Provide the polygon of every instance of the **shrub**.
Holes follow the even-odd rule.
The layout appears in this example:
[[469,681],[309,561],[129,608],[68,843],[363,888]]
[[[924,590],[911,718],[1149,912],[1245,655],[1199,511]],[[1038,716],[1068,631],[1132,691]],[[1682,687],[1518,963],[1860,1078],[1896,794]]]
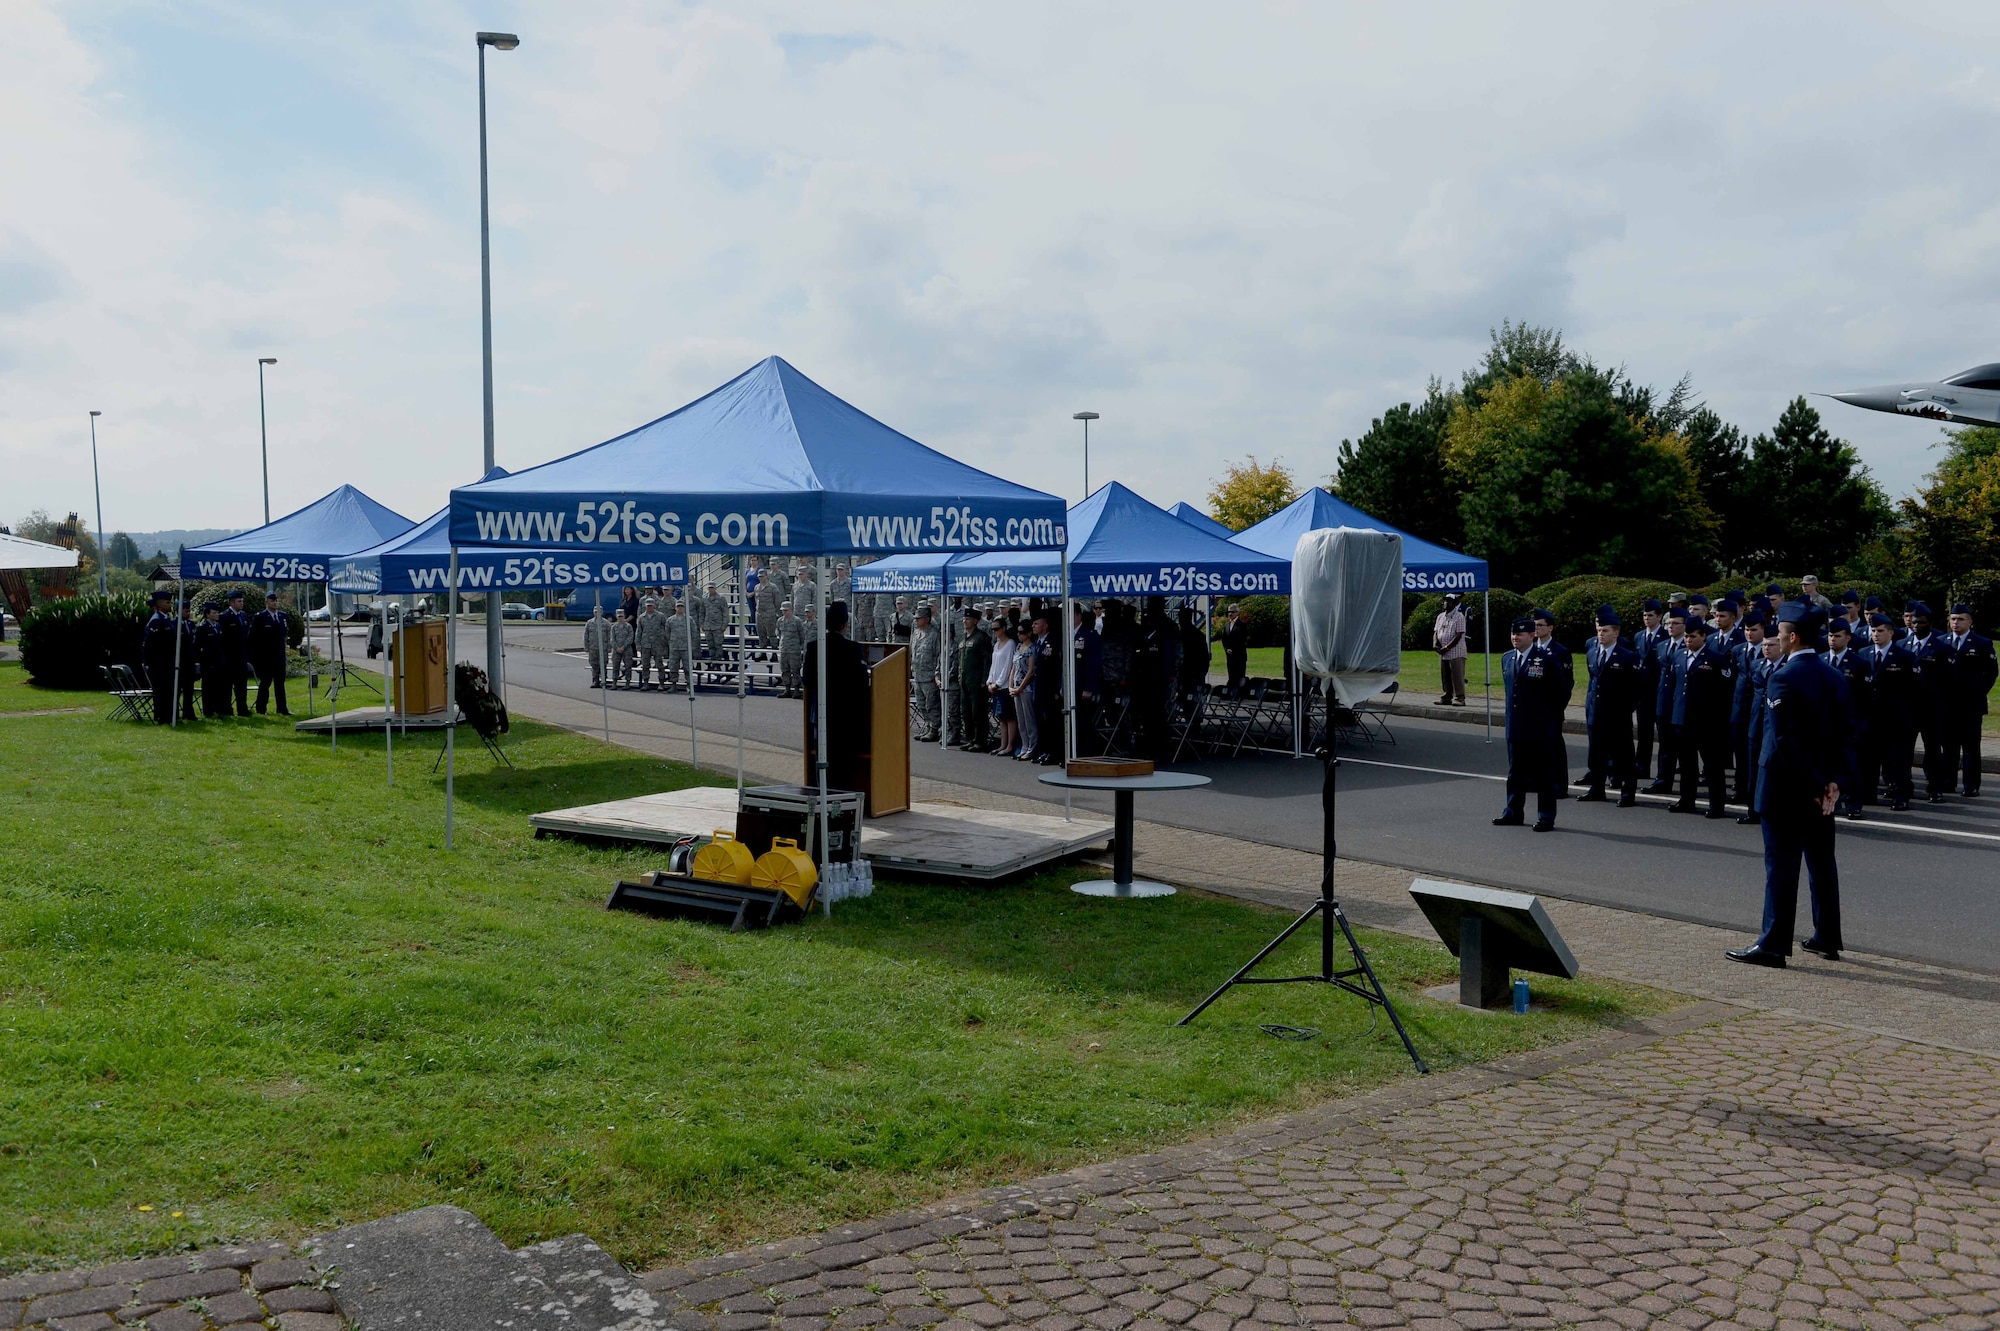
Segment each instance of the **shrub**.
[[21,625],[20,646],[23,665],[36,683],[49,688],[87,690],[104,688],[102,666],[114,664],[140,665],[143,628],[151,610],[145,597],[135,593],[115,593],[107,598],[96,594],[47,601],[30,612]]
[[[229,597],[239,590],[245,595],[245,612],[253,615],[263,609],[265,589],[261,584],[242,582],[217,582],[196,585],[188,597],[198,623],[212,603],[219,610],[227,610]],[[287,648],[296,649],[303,641],[305,623],[296,610],[281,603],[280,608],[287,617]]]
[[1596,610],[1607,603],[1617,611],[1629,634],[1641,626],[1643,605],[1649,597],[1664,603],[1671,594],[1685,589],[1671,583],[1646,579],[1578,576],[1534,588],[1527,594],[1531,607],[1549,609],[1555,616],[1555,638],[1578,651],[1594,636]]
[[[1487,640],[1482,635],[1482,617],[1485,611],[1485,602],[1490,599],[1493,621],[1490,643],[1492,650],[1500,652],[1508,648],[1507,627],[1514,617],[1527,613],[1529,601],[1518,593],[1495,587],[1486,593],[1472,592],[1466,594],[1467,636],[1470,652],[1478,654]],[[1429,651],[1433,649],[1432,631],[1437,615],[1443,611],[1442,593],[1422,596],[1406,616],[1403,633],[1403,649],[1411,651]]]
[[1235,603],[1244,611],[1250,630],[1250,647],[1283,647],[1289,645],[1289,597],[1265,595],[1239,598]]

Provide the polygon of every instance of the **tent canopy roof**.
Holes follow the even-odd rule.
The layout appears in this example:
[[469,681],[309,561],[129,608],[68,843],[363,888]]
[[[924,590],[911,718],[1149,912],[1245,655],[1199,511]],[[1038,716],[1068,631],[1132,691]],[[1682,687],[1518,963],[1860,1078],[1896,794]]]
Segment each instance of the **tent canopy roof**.
[[680,410],[603,443],[531,469],[452,491],[450,533],[457,543],[677,548],[707,553],[758,552],[804,554],[1059,548],[1062,540],[1062,500],[995,477],[920,444],[832,394],[774,355]]
[[[1072,593],[1091,596],[1244,594],[1277,593],[1290,588],[1290,563],[1212,536],[1153,504],[1118,482],[1110,482],[1070,511],[1068,552]],[[1001,594],[1062,595],[1057,561],[1053,554],[986,554],[953,559],[946,572],[953,594]]]
[[1416,538],[1377,519],[1319,487],[1313,487],[1273,516],[1233,536],[1235,544],[1289,561],[1303,535],[1312,531],[1344,526],[1393,533],[1403,537],[1404,590],[1408,592],[1485,590],[1488,586],[1487,561]]
[[77,567],[79,558],[77,550],[6,534],[0,534],[0,570],[60,569]]
[[348,484],[265,526],[182,552],[181,565],[199,579],[230,578],[289,581],[325,581],[331,561],[409,530],[413,523]]
[[893,556],[855,567],[851,572],[853,591],[864,594],[896,594],[905,593],[934,594],[942,591],[945,565],[958,556],[941,553],[913,553]]
[[1199,529],[1226,540],[1234,537],[1235,531],[1214,518],[1205,511],[1182,500],[1173,505],[1168,511],[1175,516]]

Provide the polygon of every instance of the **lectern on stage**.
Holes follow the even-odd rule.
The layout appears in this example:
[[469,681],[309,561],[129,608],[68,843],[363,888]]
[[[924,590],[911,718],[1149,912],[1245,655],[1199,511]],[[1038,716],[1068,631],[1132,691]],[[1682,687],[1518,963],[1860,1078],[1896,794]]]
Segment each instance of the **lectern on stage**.
[[[1351,707],[1389,687],[1400,668],[1402,537],[1393,533],[1343,527],[1309,532],[1300,538],[1293,557],[1292,640],[1294,658],[1301,670],[1324,679],[1340,705]],[[1323,863],[1320,898],[1177,1024],[1186,1025],[1233,986],[1241,984],[1325,983],[1383,1008],[1419,1072],[1429,1072],[1354,935],[1334,892],[1337,759],[1329,747],[1318,754],[1323,764]],[[1251,975],[1254,969],[1317,914],[1322,924],[1319,974],[1275,977]],[[1336,965],[1336,927],[1354,963],[1344,968]]]
[[[874,818],[909,809],[911,789],[909,721],[911,680],[909,651],[902,644],[846,644],[863,663],[851,671],[843,669],[839,656],[829,652],[828,690],[833,700],[828,712],[828,788],[861,792],[865,797],[865,817]],[[805,669],[804,757],[802,784],[817,787],[817,671]]]

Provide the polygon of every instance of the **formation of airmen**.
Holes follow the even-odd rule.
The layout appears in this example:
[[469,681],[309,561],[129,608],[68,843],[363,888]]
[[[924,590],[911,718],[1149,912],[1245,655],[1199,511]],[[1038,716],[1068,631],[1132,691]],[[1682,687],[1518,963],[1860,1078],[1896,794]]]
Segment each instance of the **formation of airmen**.
[[[157,589],[150,595],[151,612],[142,632],[140,661],[153,696],[153,718],[160,725],[201,716],[212,719],[251,715],[247,683],[253,671],[257,679],[256,713],[265,714],[274,693],[279,715],[290,716],[285,688],[288,623],[275,592],[266,593],[264,609],[252,614],[245,610],[246,595],[239,589],[227,596],[226,605],[209,604],[198,621],[191,604],[184,604],[178,621],[172,610],[173,594]],[[201,693],[199,713],[196,706],[196,683]]]

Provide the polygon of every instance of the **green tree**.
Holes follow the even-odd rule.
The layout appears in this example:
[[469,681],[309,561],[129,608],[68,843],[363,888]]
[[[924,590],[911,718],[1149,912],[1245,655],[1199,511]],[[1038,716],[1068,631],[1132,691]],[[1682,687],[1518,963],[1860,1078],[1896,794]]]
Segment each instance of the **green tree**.
[[1460,506],[1469,550],[1489,560],[1495,582],[1522,587],[1582,573],[1657,577],[1698,585],[1712,572],[1716,521],[1702,501],[1685,445],[1678,435],[1652,433],[1650,419],[1632,416],[1621,400],[1622,376],[1582,364],[1546,387],[1532,373],[1489,386],[1486,405],[1454,415],[1446,445],[1447,463],[1465,494]]
[[1970,569],[2000,568],[2000,428],[1978,427],[1946,432],[1944,458],[1916,495],[1900,502],[1916,573],[1925,586],[1945,587]]
[[1452,399],[1434,379],[1421,404],[1402,403],[1372,421],[1370,428],[1355,440],[1342,439],[1338,453],[1338,469],[1331,487],[1340,498],[1403,531],[1452,548],[1460,548],[1464,535],[1457,514],[1457,493],[1447,488],[1443,458],[1444,435],[1451,418]]
[[1768,520],[1759,521],[1745,544],[1746,558],[1759,572],[1796,575],[1808,572],[1830,572],[1855,556],[1865,543],[1892,520],[1892,506],[1851,445],[1826,432],[1817,411],[1801,395],[1786,407],[1771,434],[1760,434],[1751,442],[1746,471],[1747,490],[1770,510]]
[[1226,465],[1223,478],[1214,483],[1209,493],[1211,509],[1216,519],[1233,530],[1241,531],[1272,515],[1294,500],[1299,493],[1292,475],[1276,458],[1269,464],[1260,464],[1254,454],[1243,463]]
[[121,531],[114,534],[107,545],[107,556],[113,569],[130,569],[140,560],[140,553],[136,544],[129,534]]
[[1529,375],[1548,387],[1570,374],[1588,368],[1591,362],[1566,346],[1561,331],[1504,320],[1499,330],[1489,330],[1490,346],[1480,365],[1463,376],[1463,394],[1477,406],[1492,387]]
[[1748,484],[1749,448],[1741,429],[1724,421],[1711,409],[1703,405],[1688,415],[1679,430],[1702,497],[1718,523],[1718,559],[1725,572],[1745,572],[1755,527],[1766,514]]

